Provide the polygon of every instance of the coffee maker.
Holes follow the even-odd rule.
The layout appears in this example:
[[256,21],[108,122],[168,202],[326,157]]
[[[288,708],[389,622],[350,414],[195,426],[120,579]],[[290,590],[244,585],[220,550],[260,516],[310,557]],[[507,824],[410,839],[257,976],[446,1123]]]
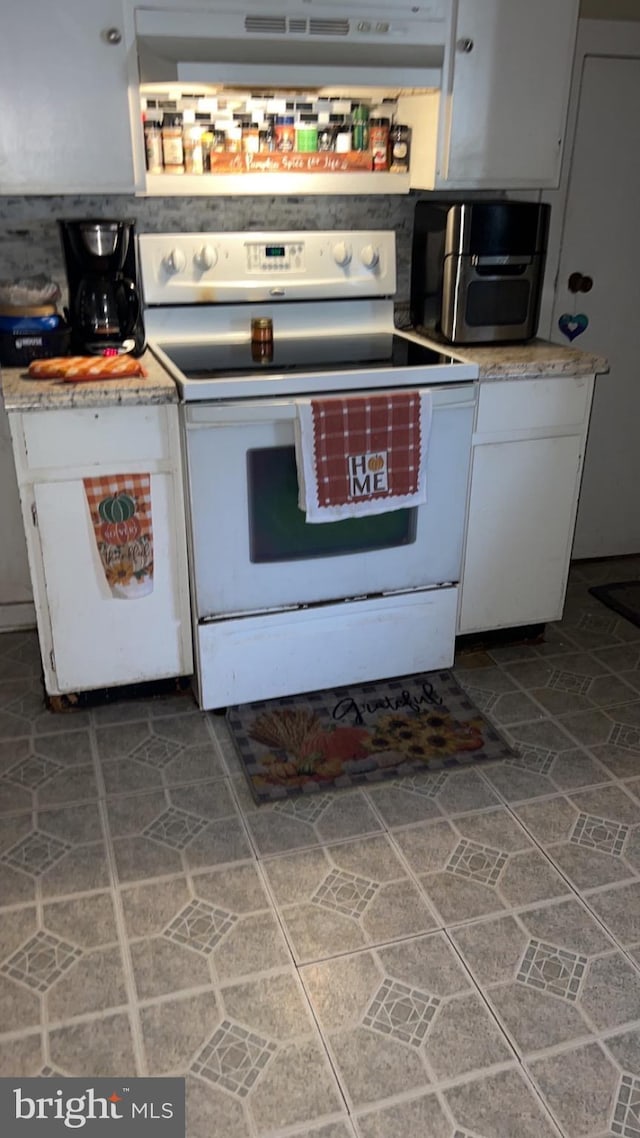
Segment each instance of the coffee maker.
[[139,290],[133,220],[89,220],[59,221],[66,267],[69,297],[68,318],[71,328],[71,352],[84,355],[123,354],[141,355],[146,345]]

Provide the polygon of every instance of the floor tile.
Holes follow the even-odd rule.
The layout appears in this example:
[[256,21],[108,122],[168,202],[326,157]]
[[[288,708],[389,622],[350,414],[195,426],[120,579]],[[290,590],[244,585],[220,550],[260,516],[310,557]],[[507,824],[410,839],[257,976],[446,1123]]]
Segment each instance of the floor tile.
[[632,878],[640,873],[640,805],[619,785],[611,784],[599,788],[582,791],[565,797],[557,797],[519,805],[514,808],[518,818],[535,839],[543,845],[550,858],[580,891]]
[[425,892],[443,924],[448,925],[476,918],[481,915],[565,894],[569,891],[566,883],[540,851],[535,847],[523,828],[503,807],[489,811],[461,816],[451,821],[427,822],[395,832],[394,838],[413,871],[417,874]]
[[230,1124],[229,1134],[267,1134],[286,1127],[303,1127],[342,1112],[342,1100],[302,990],[292,968],[274,974],[224,986],[217,997],[212,991],[141,1007],[144,1043],[151,1074],[180,1070],[195,1080],[194,1110],[208,1111],[219,1101]]
[[606,927],[617,942],[626,948],[633,949],[640,947],[640,880],[629,884],[586,893],[587,903]]
[[50,1029],[48,1035],[51,1062],[63,1075],[70,1076],[105,1077],[110,1076],[138,1074],[129,1017],[124,1011]]
[[17,1038],[13,1038],[3,1043],[0,1037],[0,1077],[36,1077],[44,1066],[41,1034],[39,1031]]
[[227,866],[224,870],[195,874],[190,883],[183,877],[123,889],[121,894],[126,929],[133,942],[130,947],[139,999],[147,999],[210,983],[212,979],[220,983],[290,964],[290,956],[278,922],[256,868],[247,863]]
[[417,1092],[437,1083],[513,1061],[514,1054],[483,1001],[478,995],[443,934],[435,933],[386,948],[356,953],[303,968],[301,974],[315,1014],[336,1063],[339,1079],[354,1109],[396,1095]]
[[569,900],[496,919],[478,922],[452,931],[452,939],[521,1056],[526,1056],[562,1044],[581,1041],[599,1032],[610,1030],[640,1018],[640,976],[590,915],[577,901]]
[[316,845],[321,845],[366,834],[381,833],[383,826],[363,791],[359,789],[339,791],[287,798],[275,804],[256,805],[252,797],[244,773],[232,780],[243,816],[259,856],[267,856]]
[[528,1068],[548,1108],[568,1138],[615,1133],[632,1135],[634,1130],[625,1128],[625,1123],[630,1120],[621,1097],[623,1074],[602,1043],[594,1042],[530,1062]]
[[34,814],[23,814],[0,818],[0,871],[2,882],[2,900],[4,904],[28,901],[34,897],[37,883],[45,897],[95,890],[109,885],[109,872],[105,846],[101,834],[101,822],[97,803],[71,805],[58,809],[41,810]]
[[264,871],[282,918],[296,962],[310,961],[370,944],[412,935],[433,928],[435,920],[418,888],[408,875],[387,837],[379,836],[278,857],[264,862]]
[[97,728],[96,733],[98,750],[107,796],[147,790],[155,786],[170,786],[193,781],[224,777],[226,773],[217,747],[209,733],[204,715],[169,715],[132,722],[125,722]]
[[485,1138],[508,1138],[512,1135],[522,1138],[557,1138],[557,1131],[522,1072],[515,1068],[468,1082],[444,1092],[444,1097],[464,1137],[478,1134]]
[[125,797],[110,798],[107,805],[109,824],[119,880],[123,882],[178,873],[185,868],[197,869],[223,862],[231,862],[249,856],[251,851],[228,784],[228,780],[220,779]]

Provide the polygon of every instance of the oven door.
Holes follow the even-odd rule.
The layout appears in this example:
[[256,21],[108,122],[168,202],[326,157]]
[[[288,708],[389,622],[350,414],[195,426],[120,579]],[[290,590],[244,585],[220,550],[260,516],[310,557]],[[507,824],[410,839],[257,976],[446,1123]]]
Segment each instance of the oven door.
[[433,415],[427,455],[427,504],[363,518],[309,525],[299,507],[294,447],[295,401],[274,399],[183,405],[190,515],[192,579],[198,621],[386,593],[425,588],[458,581],[460,576],[475,392],[472,383],[431,388]]

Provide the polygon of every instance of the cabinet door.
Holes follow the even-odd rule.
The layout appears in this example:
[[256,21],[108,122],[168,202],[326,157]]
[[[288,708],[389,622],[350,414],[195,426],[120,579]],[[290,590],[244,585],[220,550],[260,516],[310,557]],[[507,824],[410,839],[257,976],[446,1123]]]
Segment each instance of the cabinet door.
[[[135,187],[129,111],[127,57],[121,0],[67,0],[53,7],[42,0],[22,0],[4,5],[0,41],[0,73],[6,94],[0,118],[0,193],[34,193],[131,191]],[[123,40],[117,45],[108,44],[102,34],[108,28],[118,28]]]
[[138,682],[188,673],[191,669],[188,593],[180,547],[179,503],[175,500],[176,482],[170,473],[151,476],[154,565],[153,592],[138,599],[113,599],[100,563],[82,481],[39,483],[34,488],[46,597],[51,627],[58,690],[73,691]]
[[459,0],[455,43],[452,59],[452,95],[449,107],[450,121],[444,130],[438,168],[438,185],[469,187],[506,188],[548,187],[558,184],[577,22],[578,0],[463,0]]
[[479,445],[474,449],[466,552],[464,568],[459,633],[467,633],[561,619],[575,520],[583,442],[582,436],[573,435]]

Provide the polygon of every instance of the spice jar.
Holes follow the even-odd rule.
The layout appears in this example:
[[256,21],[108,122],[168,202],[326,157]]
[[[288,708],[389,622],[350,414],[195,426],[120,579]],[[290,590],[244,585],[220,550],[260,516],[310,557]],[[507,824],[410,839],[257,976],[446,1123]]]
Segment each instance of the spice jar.
[[367,151],[369,148],[369,108],[364,104],[356,104],[352,109],[352,121],[353,125],[352,140],[352,146],[355,151]]
[[318,150],[318,131],[317,120],[311,119],[303,119],[296,125],[295,132],[295,149],[299,152],[314,152]]
[[273,324],[271,318],[261,317],[252,319],[251,324],[251,355],[254,362],[268,363],[273,359]]
[[338,125],[335,137],[335,151],[338,153],[346,153],[351,151],[352,147],[352,133],[351,126],[348,122],[344,122]]
[[390,161],[390,173],[408,173],[410,164],[411,127],[401,124],[393,124],[390,131],[389,139]]
[[242,127],[242,151],[250,153],[256,153],[259,149],[259,128],[257,123],[252,122],[250,123],[244,123]]
[[270,152],[274,151],[276,146],[273,119],[271,118],[263,123],[258,132],[259,145],[258,146],[259,152]]
[[146,120],[144,124],[145,151],[146,159],[146,167],[148,172],[154,174],[163,173],[162,134],[160,121]]
[[242,127],[235,123],[231,123],[226,130],[226,151],[233,153],[240,153],[242,149]]
[[331,124],[327,123],[319,126],[318,131],[318,140],[317,149],[321,152],[327,152],[333,150],[335,146],[335,127]]
[[372,156],[372,165],[374,171],[387,171],[389,166],[388,150],[389,146],[389,119],[380,117],[370,118],[370,145]]
[[294,119],[292,115],[284,115],[282,116],[277,116],[275,122],[275,134],[276,150],[282,152],[290,152],[294,150],[295,140]]
[[196,124],[194,111],[185,110],[183,114],[183,147],[185,172],[192,174],[202,174],[204,170],[202,145],[201,141],[203,130],[201,124]]
[[182,127],[182,117],[180,113],[165,115],[162,128],[162,148],[164,169],[166,173],[177,174],[184,174],[184,157]]

